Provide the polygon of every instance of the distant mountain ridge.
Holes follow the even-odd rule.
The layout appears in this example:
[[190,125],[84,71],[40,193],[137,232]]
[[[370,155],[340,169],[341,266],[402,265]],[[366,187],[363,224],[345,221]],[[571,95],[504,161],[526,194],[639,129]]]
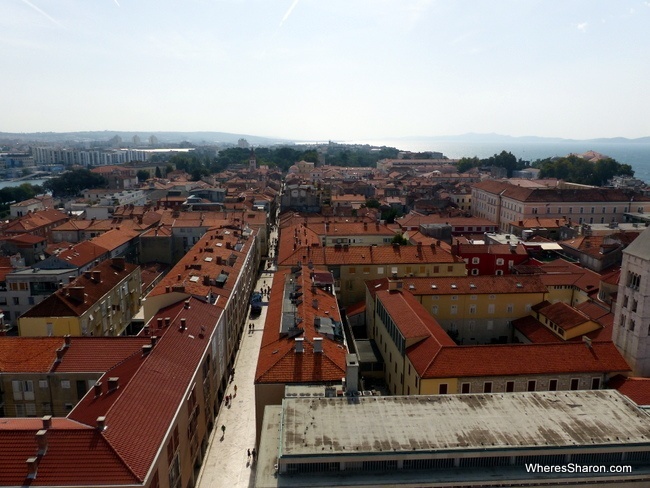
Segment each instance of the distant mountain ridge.
[[221,143],[236,144],[240,138],[246,139],[250,145],[268,145],[294,142],[287,139],[264,137],[247,134],[238,134],[222,132],[202,131],[187,132],[155,131],[116,131],[106,130],[102,131],[53,132],[16,133],[0,132],[0,140],[40,141],[50,143],[67,141],[81,143],[86,142],[107,141],[117,135],[125,142],[129,142],[136,135],[144,142],[152,135],[156,137],[159,143],[179,143],[185,141],[196,144],[217,144]]
[[547,143],[580,142],[617,143],[650,143],[650,136],[633,139],[622,137],[584,139],[572,139],[553,137],[527,136],[512,136],[493,133],[468,133],[460,135],[440,136],[425,136],[417,137],[413,136],[393,138],[399,140],[414,140],[438,142],[444,141],[449,142],[500,143],[511,143],[515,142],[524,143]]
[[[107,141],[117,135],[126,143],[131,141],[136,134],[144,143],[152,134],[156,137],[160,143],[179,143],[185,141],[194,144],[235,144],[242,138],[247,140],[249,144],[256,145],[290,144],[303,141],[296,139],[286,139],[233,133],[209,131],[119,131],[105,130],[103,131],[47,132],[21,133],[0,132],[0,140],[39,141],[46,143],[54,143],[71,142],[80,143],[102,141]],[[558,143],[584,142],[605,143],[650,143],[650,136],[632,139],[623,137],[585,139],[572,139],[553,137],[527,136],[512,136],[493,133],[468,133],[459,135],[387,137],[393,141],[463,142],[470,143]]]

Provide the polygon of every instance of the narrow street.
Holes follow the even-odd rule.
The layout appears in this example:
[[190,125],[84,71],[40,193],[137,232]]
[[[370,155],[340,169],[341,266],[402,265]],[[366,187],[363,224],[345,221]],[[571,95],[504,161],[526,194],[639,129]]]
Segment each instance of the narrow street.
[[[261,314],[253,319],[249,318],[245,326],[236,359],[234,380],[228,385],[226,395],[232,395],[232,401],[229,406],[223,405],[216,420],[214,429],[211,435],[207,452],[196,483],[198,488],[245,488],[254,486],[255,469],[251,459],[247,455],[247,450],[255,447],[255,401],[254,378],[267,310],[265,297]],[[273,278],[274,268],[267,268],[267,262],[263,262],[263,269],[254,288],[259,291],[264,285],[270,286]],[[278,235],[274,229],[270,234],[269,243]],[[248,333],[248,323],[254,323],[254,332]],[[269,261],[273,259],[274,253],[270,251]],[[225,426],[225,433],[222,433],[222,426]]]

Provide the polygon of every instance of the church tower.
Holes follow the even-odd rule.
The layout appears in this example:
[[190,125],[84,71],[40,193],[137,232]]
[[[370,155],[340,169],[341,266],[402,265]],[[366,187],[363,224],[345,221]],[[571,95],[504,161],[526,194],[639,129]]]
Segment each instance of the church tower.
[[632,369],[635,376],[650,376],[650,227],[639,235],[623,252],[623,258],[618,290],[612,334],[612,339]]
[[249,170],[253,171],[257,169],[257,161],[254,149],[251,149],[250,155],[249,158]]

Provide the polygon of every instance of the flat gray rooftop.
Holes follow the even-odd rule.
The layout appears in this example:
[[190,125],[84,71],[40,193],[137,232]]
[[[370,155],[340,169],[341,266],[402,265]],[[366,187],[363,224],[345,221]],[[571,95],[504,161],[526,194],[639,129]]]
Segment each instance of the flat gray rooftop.
[[536,392],[497,394],[323,398],[293,398],[284,400],[281,421],[280,457],[391,452],[437,451],[458,452],[473,450],[496,450],[526,448],[590,447],[638,444],[650,445],[650,416],[613,389],[586,391]]

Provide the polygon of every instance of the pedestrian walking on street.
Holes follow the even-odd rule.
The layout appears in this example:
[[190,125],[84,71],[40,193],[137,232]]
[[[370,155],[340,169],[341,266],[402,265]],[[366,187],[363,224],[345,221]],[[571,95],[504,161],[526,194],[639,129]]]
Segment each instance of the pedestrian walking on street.
[[226,426],[222,424],[221,428],[222,432],[222,437],[225,437]]
[[236,398],[237,391],[237,387],[238,386],[234,385],[234,395]]
[[247,458],[250,458],[251,457],[251,453],[250,449],[247,449]]
[[251,454],[253,462],[255,461],[256,455],[256,451],[254,447],[251,452]]

